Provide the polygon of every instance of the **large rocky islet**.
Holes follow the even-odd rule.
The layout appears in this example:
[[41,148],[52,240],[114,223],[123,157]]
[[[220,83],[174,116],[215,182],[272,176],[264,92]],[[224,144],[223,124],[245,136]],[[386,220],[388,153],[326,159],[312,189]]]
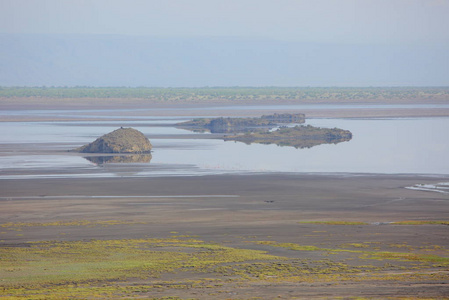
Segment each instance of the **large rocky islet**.
[[152,148],[150,141],[146,138],[144,134],[137,130],[132,128],[124,128],[122,127],[102,136],[90,143],[74,150],[74,151],[82,153],[106,153],[139,154],[150,153]]

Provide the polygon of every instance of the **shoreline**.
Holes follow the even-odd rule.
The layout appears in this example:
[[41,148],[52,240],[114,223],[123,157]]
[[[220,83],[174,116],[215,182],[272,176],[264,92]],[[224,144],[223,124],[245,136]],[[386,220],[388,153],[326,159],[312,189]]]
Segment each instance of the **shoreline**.
[[[129,203],[136,202],[135,196],[142,197],[141,201],[157,201],[160,208],[171,207],[170,215],[176,211],[180,212],[184,208],[166,204],[181,196],[190,196],[182,200],[207,209],[214,195],[234,195],[238,198],[218,198],[212,201],[230,213],[249,209],[257,212],[260,208],[249,203],[268,204],[263,201],[274,201],[277,205],[268,206],[269,210],[260,212],[264,214],[275,208],[284,210],[288,216],[294,211],[301,216],[307,211],[320,211],[330,219],[361,219],[356,215],[347,215],[351,211],[357,211],[364,215],[363,219],[369,219],[374,222],[387,221],[389,215],[399,213],[396,217],[401,220],[421,218],[426,217],[432,219],[445,219],[449,212],[449,207],[438,205],[438,209],[429,214],[429,210],[439,201],[448,201],[449,195],[426,191],[412,190],[405,188],[419,184],[435,184],[449,181],[449,176],[404,174],[295,174],[278,173],[274,174],[253,174],[245,175],[229,174],[194,176],[86,178],[48,178],[0,180],[1,193],[0,206],[5,213],[0,219],[1,223],[10,221],[21,222],[48,218],[48,211],[34,211],[34,217],[21,212],[30,210],[31,202],[37,204],[48,201],[62,204],[65,210],[72,210],[70,219],[83,218],[95,220],[100,210],[78,215],[76,207],[64,203],[80,200],[86,201],[94,205],[101,205],[120,200]],[[139,219],[143,216],[138,206],[133,206],[129,215],[125,219]],[[381,216],[374,211],[370,211],[369,206],[379,202],[387,205],[381,209],[386,214]],[[406,206],[400,205],[391,207],[387,204],[391,199],[403,199],[410,206],[405,210]],[[118,218],[122,211],[109,210],[100,213],[104,216],[111,219]],[[57,220],[67,218],[54,211],[53,219]],[[207,201],[198,195],[210,196]],[[427,207],[423,206],[424,202],[433,205]],[[298,197],[301,202],[295,202]],[[194,210],[191,217],[195,216]]]
[[131,122],[146,121],[150,117],[178,117],[183,118],[206,117],[259,117],[268,113],[305,113],[306,119],[321,118],[339,119],[337,118],[360,119],[393,118],[420,118],[449,117],[449,108],[429,108],[425,109],[421,108],[409,109],[398,108],[384,109],[351,109],[337,108],[335,109],[283,109],[261,110],[246,111],[242,110],[203,110],[187,111],[183,110],[159,111],[151,111],[143,112],[138,115],[124,112],[120,117],[108,117],[106,114],[99,119],[98,116],[83,116],[63,117],[55,115],[47,116],[20,115],[22,116],[4,114],[0,122],[53,122],[88,121],[100,122],[103,121]]
[[[4,181],[17,180],[37,180],[60,179],[70,180],[79,179],[83,180],[92,179],[129,179],[156,178],[160,179],[179,178],[195,178],[199,179],[211,176],[234,176],[238,177],[263,176],[277,176],[281,175],[297,177],[313,177],[346,178],[348,179],[361,177],[366,178],[412,178],[431,179],[438,178],[441,180],[449,180],[449,174],[437,173],[378,173],[346,172],[294,172],[284,171],[286,172],[276,171],[271,172],[255,171],[230,171],[216,172],[205,170],[203,174],[197,172],[189,174],[176,174],[156,173],[152,175],[145,174],[141,175],[130,175],[126,176],[120,175],[116,175],[108,176],[103,173],[92,176],[82,176],[85,174],[77,174],[71,173],[65,174],[60,171],[55,173],[47,174],[40,169],[36,175],[29,171],[25,174],[18,174],[0,175],[0,180]],[[172,164],[169,168],[158,167],[159,171],[170,170],[178,166]],[[184,167],[183,165],[178,167]]]
[[[176,164],[171,158],[168,164],[139,165],[131,164],[95,166],[76,162],[48,164],[47,158],[29,162],[21,168],[7,156],[59,155],[84,156],[61,149],[75,147],[77,143],[53,139],[48,143],[27,143],[20,139],[2,145],[0,156],[10,165],[0,172],[0,247],[12,268],[0,270],[0,277],[17,282],[3,290],[6,296],[19,293],[32,298],[38,294],[65,295],[70,288],[75,298],[85,289],[89,289],[86,295],[102,289],[111,297],[186,297],[198,299],[262,298],[273,299],[281,295],[291,298],[380,297],[414,297],[418,294],[438,298],[448,296],[449,238],[447,234],[449,210],[448,174],[437,174],[333,172],[237,172],[222,174],[203,174],[192,164]],[[359,118],[402,116],[407,117],[449,117],[449,109],[346,110],[338,108],[331,110],[315,110],[308,113],[334,118],[351,116]],[[67,283],[63,277],[74,266],[87,273],[98,269],[96,263],[111,259],[110,268],[94,276],[92,281],[76,278]],[[261,115],[268,111],[206,110],[190,110],[190,114],[224,113],[230,116]],[[175,266],[173,270],[163,270],[155,276],[149,273],[153,262],[158,262],[162,256],[163,263]],[[105,275],[120,269],[129,261],[138,268],[125,269],[126,276],[105,280]],[[53,278],[43,286],[37,287],[22,279],[30,270],[37,279]],[[19,121],[56,121],[56,116],[25,116]],[[145,119],[151,112],[139,115],[128,111],[127,120]],[[73,121],[107,121],[102,117],[80,118],[79,113]],[[164,110],[162,117],[179,114],[183,109],[178,107],[174,110]],[[204,261],[205,254],[208,262],[214,261],[214,268],[204,269],[198,262]],[[252,251],[268,255],[256,261]],[[164,134],[166,138],[185,138],[189,136]],[[190,138],[212,138],[204,135],[193,134]],[[23,259],[14,259],[17,252],[23,253]],[[78,264],[80,259],[86,259],[88,264]],[[181,261],[176,259],[177,255],[184,255]],[[38,176],[25,179],[19,176]],[[61,122],[70,120],[61,116]],[[176,174],[168,177],[164,172]],[[8,174],[16,178],[5,179]]]
[[[377,118],[426,117],[449,117],[449,108],[444,107],[440,108],[422,107],[409,108],[399,107],[386,108],[381,106],[396,105],[449,105],[449,100],[432,100],[426,99],[370,101],[350,100],[318,100],[266,101],[242,101],[235,103],[228,101],[207,102],[195,103],[184,101],[165,103],[143,99],[105,99],[101,98],[91,99],[18,98],[0,98],[0,108],[3,112],[14,111],[25,111],[48,110],[48,115],[12,115],[4,114],[0,122],[45,122],[68,121],[98,121],[100,116],[102,121],[141,121],[151,117],[258,117],[268,113],[305,113],[307,118]],[[69,117],[56,115],[58,110],[68,110],[75,115]],[[84,112],[82,116],[77,115],[77,110],[96,110],[95,114],[90,116]],[[311,105],[331,105],[336,107],[319,109],[307,107]],[[120,116],[110,116],[111,111],[120,111]],[[259,106],[274,106],[273,109],[260,109]],[[235,109],[235,107],[254,107],[254,109]],[[349,108],[347,106],[362,106]],[[298,108],[291,108],[297,104]],[[368,104],[369,108],[362,108]],[[285,108],[278,106],[291,106]]]

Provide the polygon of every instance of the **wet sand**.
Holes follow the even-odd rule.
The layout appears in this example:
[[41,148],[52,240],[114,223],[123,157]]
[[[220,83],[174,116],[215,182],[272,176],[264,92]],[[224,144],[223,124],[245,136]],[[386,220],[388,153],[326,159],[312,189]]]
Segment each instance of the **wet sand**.
[[[31,226],[23,229],[23,233],[5,230],[0,234],[1,245],[18,246],[34,241],[58,240],[62,241],[100,239],[136,239],[152,237],[167,238],[173,233],[196,236],[202,240],[239,248],[251,248],[296,259],[318,259],[313,251],[291,251],[287,249],[270,247],[251,243],[257,241],[271,241],[337,249],[346,244],[375,244],[380,250],[399,251],[395,245],[404,245],[421,253],[428,253],[426,247],[435,246],[432,253],[448,258],[449,238],[447,225],[394,225],[389,222],[409,221],[449,220],[449,194],[406,189],[417,184],[433,184],[449,181],[449,175],[423,176],[419,175],[351,174],[253,174],[249,175],[221,175],[132,178],[59,178],[0,180],[0,223],[34,223],[63,222],[83,220],[92,222],[116,220],[133,224],[126,225],[82,227],[78,226],[51,227]],[[443,299],[449,295],[449,269],[445,267],[429,266],[416,272],[424,274],[436,274],[434,280],[409,279],[405,280],[364,281],[268,282],[260,281],[237,283],[232,282],[211,289],[193,288],[182,290],[168,287],[152,292],[151,297],[175,296],[205,299],[246,299],[257,296],[263,299],[282,298],[300,298],[371,297],[375,298],[400,297],[422,297]],[[308,116],[331,117],[357,117],[428,116],[449,115],[449,110],[348,110],[307,111]],[[367,264],[366,260],[346,256],[340,252],[331,257],[335,261],[350,262],[355,265]],[[366,222],[367,225],[312,224],[312,221]],[[245,112],[220,110],[225,115],[249,114]],[[186,280],[168,273],[165,280]],[[162,111],[163,115],[179,115],[180,111]],[[401,272],[414,274],[413,267],[408,267]],[[384,270],[387,276],[400,269]],[[213,112],[194,111],[195,115]],[[264,113],[255,111],[250,114],[258,115]],[[38,121],[29,117],[27,121]]]
[[[247,226],[266,224],[286,225],[301,221],[337,220],[373,222],[384,222],[410,220],[445,220],[449,215],[449,194],[404,189],[419,183],[434,184],[440,182],[449,181],[449,176],[387,175],[366,175],[358,174],[323,175],[301,174],[296,175],[274,174],[260,174],[258,175],[220,175],[150,178],[97,178],[4,180],[0,181],[1,190],[0,201],[2,222],[33,222],[75,220],[79,219],[96,220],[123,219],[127,221],[149,221],[162,225],[195,227],[212,226],[217,228],[238,227],[242,230]],[[43,212],[39,207],[47,207]]]
[[[234,247],[248,248],[267,251],[271,254],[296,258],[316,260],[316,254],[305,252],[294,253],[281,249],[277,250],[261,245],[252,245],[253,241],[270,241],[339,249],[345,244],[360,243],[374,244],[389,250],[391,245],[403,245],[419,249],[434,244],[443,249],[449,249],[448,225],[424,225],[418,226],[392,225],[388,223],[407,220],[447,220],[449,215],[449,194],[404,189],[419,183],[432,184],[449,181],[449,176],[335,174],[331,175],[300,174],[296,175],[274,174],[228,175],[152,178],[119,178],[4,180],[0,181],[0,223],[33,223],[64,222],[81,220],[94,222],[116,220],[134,225],[129,225],[82,227],[78,226],[28,227],[19,235],[14,231],[5,231],[1,235],[4,244],[19,246],[30,241],[61,240],[119,239],[166,238],[175,232],[181,235],[192,235],[202,240]],[[356,296],[379,297],[414,296],[418,293],[424,296],[440,298],[449,294],[448,280],[439,279],[435,281],[329,282],[301,283],[281,282],[277,283],[249,282],[240,284],[228,283],[218,289],[226,288],[228,293],[219,299],[246,299],[257,296],[263,299],[297,297],[302,299],[323,297],[327,298]],[[191,289],[182,291],[167,288],[150,296],[175,296],[208,299],[213,290]],[[353,226],[312,224],[307,221],[323,221],[366,222],[370,225]],[[424,273],[447,272],[447,268],[419,270]],[[343,261],[348,258],[333,255],[332,261]],[[364,260],[354,260],[353,264],[366,264]],[[182,279],[168,275],[167,280]],[[448,255],[444,251],[438,254]]]

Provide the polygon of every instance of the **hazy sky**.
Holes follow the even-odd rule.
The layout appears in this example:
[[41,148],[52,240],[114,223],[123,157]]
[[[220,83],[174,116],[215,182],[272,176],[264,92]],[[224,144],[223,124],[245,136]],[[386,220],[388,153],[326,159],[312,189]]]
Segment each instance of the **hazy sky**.
[[220,1],[210,0],[30,0],[0,0],[0,33],[40,33],[105,34],[142,35],[171,37],[194,37],[215,36],[272,38],[284,40],[309,42],[378,43],[396,44],[435,43],[449,43],[449,0],[224,0]]

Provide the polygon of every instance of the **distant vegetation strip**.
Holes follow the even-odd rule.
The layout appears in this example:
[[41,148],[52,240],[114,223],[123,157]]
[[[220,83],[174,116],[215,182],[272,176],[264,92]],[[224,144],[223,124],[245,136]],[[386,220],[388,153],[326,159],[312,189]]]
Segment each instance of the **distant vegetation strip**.
[[390,99],[403,100],[423,99],[436,100],[449,100],[449,87],[330,87],[215,87],[193,88],[162,88],[140,87],[131,88],[127,87],[0,87],[0,97],[12,98],[17,97],[75,98],[125,98],[148,99],[162,101],[197,101],[201,102],[215,100],[251,101],[264,100],[276,100],[281,101],[326,99],[331,100],[386,100]]

